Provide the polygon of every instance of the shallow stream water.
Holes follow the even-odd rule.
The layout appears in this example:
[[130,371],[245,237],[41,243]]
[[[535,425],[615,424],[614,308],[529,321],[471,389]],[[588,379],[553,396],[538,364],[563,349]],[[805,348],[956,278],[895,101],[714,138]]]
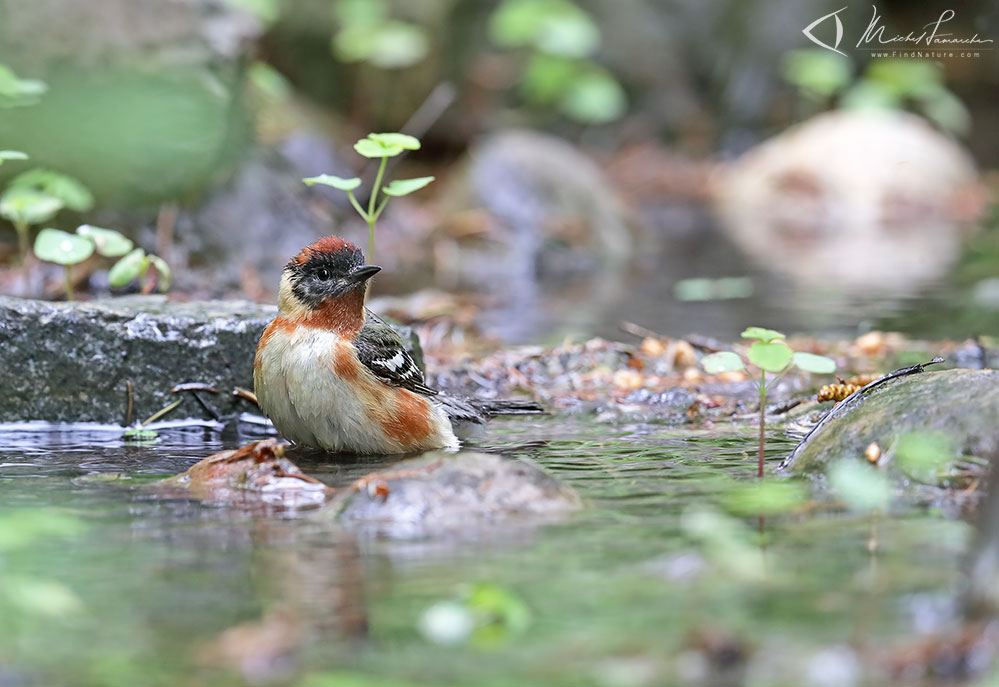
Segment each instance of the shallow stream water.
[[[342,527],[321,513],[265,511],[153,495],[147,485],[248,439],[210,429],[165,430],[151,446],[126,446],[114,431],[19,430],[0,434],[0,685],[235,685],[253,682],[316,686],[415,685],[777,685],[888,684],[879,652],[956,626],[955,599],[961,558],[973,527],[928,508],[910,507],[873,519],[815,507],[766,518],[762,547],[756,518],[740,510],[737,495],[755,480],[754,435],[740,430],[684,431],[653,425],[598,425],[588,418],[511,419],[493,423],[479,444],[511,447],[544,440],[545,444],[521,453],[579,492],[586,506],[560,521],[504,520],[442,537],[409,539]],[[516,621],[502,618],[453,646],[420,630],[430,608],[453,607],[474,584],[514,601]],[[385,464],[339,466],[310,455],[298,462],[305,471],[338,486]],[[782,437],[772,436],[769,459],[778,461],[791,447]]]

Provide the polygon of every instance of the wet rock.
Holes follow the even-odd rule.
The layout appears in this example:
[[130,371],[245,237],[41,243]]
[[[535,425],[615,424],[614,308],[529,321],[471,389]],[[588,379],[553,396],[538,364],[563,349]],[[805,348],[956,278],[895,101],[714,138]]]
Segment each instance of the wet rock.
[[345,524],[376,533],[405,538],[451,533],[506,518],[558,516],[578,509],[581,504],[576,493],[529,461],[485,453],[463,452],[457,455],[437,452],[397,464],[382,473],[363,478],[344,497],[338,517]]
[[534,132],[508,131],[493,135],[476,145],[445,193],[445,215],[453,218],[442,230],[454,239],[448,242],[448,265],[453,273],[438,276],[482,289],[491,289],[504,303],[487,316],[485,325],[506,329],[504,336],[511,339],[521,338],[545,320],[545,304],[578,277],[577,287],[586,291],[572,297],[586,302],[591,311],[619,303],[623,288],[623,264],[633,253],[632,237],[623,206],[597,164],[562,139]]
[[867,447],[874,441],[884,448],[890,446],[896,437],[910,432],[932,430],[944,432],[953,437],[963,455],[988,456],[999,450],[999,370],[985,370],[953,369],[898,377],[872,389],[859,403],[835,407],[826,423],[802,442],[781,466],[799,473],[821,472],[829,462],[846,457],[863,458]]
[[[187,417],[214,419],[190,394],[180,397],[170,391],[177,384],[196,382],[216,387],[218,394],[198,392],[221,418],[230,418],[253,408],[230,394],[234,387],[253,388],[253,359],[259,337],[276,312],[275,306],[236,301],[171,302],[162,296],[129,296],[109,300],[69,303],[0,298],[0,421],[104,422],[122,423],[127,409],[126,381],[133,385],[133,421],[142,420],[179,398],[185,401],[168,419]],[[410,327],[397,327],[418,363],[423,361],[418,339]]]
[[[174,303],[161,296],[135,296],[102,301],[62,303],[0,298],[0,389],[0,421],[43,420],[58,422],[94,421],[119,424],[125,418],[127,404],[126,382],[130,381],[133,389],[133,420],[141,420],[179,398],[170,389],[179,383],[202,382],[219,389],[219,395],[201,394],[223,417],[247,410],[246,402],[230,397],[235,386],[252,388],[252,369],[256,343],[265,326],[276,313],[275,307],[241,301]],[[193,398],[188,398],[172,417],[209,417]]]
[[963,238],[970,232],[983,205],[983,192],[971,157],[959,144],[917,116],[894,111],[842,111],[824,114],[795,127],[753,149],[719,175],[715,196],[729,236],[749,255],[765,267],[783,273],[804,284],[817,285],[835,284],[839,289],[864,292],[872,288],[892,293],[916,287],[944,274],[959,256]]
[[312,507],[322,505],[333,494],[332,490],[321,482],[304,474],[298,467],[284,456],[285,445],[274,439],[267,439],[248,444],[235,450],[221,452],[202,460],[183,473],[158,483],[155,488],[165,494],[180,488],[193,498],[210,501],[229,503],[267,504],[287,508]]

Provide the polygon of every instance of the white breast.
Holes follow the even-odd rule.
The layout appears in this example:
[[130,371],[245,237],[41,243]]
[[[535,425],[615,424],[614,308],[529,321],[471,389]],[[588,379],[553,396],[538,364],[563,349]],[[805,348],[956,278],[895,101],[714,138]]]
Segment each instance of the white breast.
[[334,361],[339,353],[353,355],[351,344],[332,332],[320,329],[300,327],[289,333],[275,332],[262,352],[259,369],[255,371],[255,387],[260,407],[284,436],[297,443],[320,447],[330,451],[369,454],[390,454],[437,448],[457,448],[458,442],[443,411],[434,406],[434,431],[418,446],[404,446],[387,436],[371,410],[380,406],[391,407],[393,391],[364,369],[361,379],[348,382],[334,374]]

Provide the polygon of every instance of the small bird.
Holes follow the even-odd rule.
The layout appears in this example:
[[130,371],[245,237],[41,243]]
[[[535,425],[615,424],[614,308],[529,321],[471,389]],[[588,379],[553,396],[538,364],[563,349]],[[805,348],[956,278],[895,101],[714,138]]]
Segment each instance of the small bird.
[[294,442],[331,451],[364,454],[401,454],[433,449],[457,449],[461,430],[484,423],[490,415],[543,412],[536,402],[453,398],[428,386],[421,371],[394,329],[364,306],[368,280],[382,268],[365,264],[362,252],[351,243],[331,235],[317,241],[300,251],[284,268],[279,287],[279,313],[262,334],[255,356],[254,385],[259,405],[282,435]]

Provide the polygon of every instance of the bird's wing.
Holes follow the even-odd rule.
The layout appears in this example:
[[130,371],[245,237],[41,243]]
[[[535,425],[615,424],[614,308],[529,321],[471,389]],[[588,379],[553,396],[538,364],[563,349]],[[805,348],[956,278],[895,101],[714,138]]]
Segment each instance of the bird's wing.
[[438,391],[426,385],[424,375],[405,347],[402,338],[390,325],[373,313],[366,311],[366,321],[353,343],[360,361],[380,380],[392,386],[401,387],[420,394],[429,396],[436,395]]

